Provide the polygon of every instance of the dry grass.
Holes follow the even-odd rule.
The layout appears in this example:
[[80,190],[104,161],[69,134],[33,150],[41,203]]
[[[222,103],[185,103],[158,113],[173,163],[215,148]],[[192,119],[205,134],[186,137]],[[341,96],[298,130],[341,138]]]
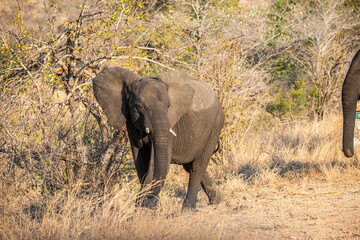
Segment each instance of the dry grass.
[[138,186],[136,180],[130,182],[121,189],[114,188],[111,193],[100,197],[95,194],[84,195],[79,193],[81,186],[75,186],[57,193],[45,202],[34,187],[31,191],[24,183],[18,184],[2,181],[0,204],[0,239],[257,239],[280,238],[335,238],[354,239],[360,237],[360,194],[359,190],[360,178],[359,159],[344,159],[340,146],[341,128],[341,117],[334,115],[321,122],[311,123],[304,122],[279,125],[269,130],[249,131],[245,141],[232,150],[228,160],[224,160],[221,165],[212,164],[209,169],[212,175],[217,177],[219,186],[224,192],[225,200],[219,206],[208,206],[204,192],[199,193],[198,212],[181,212],[181,206],[186,188],[187,176],[178,166],[173,166],[165,187],[161,194],[161,206],[156,210],[141,209],[133,206]]

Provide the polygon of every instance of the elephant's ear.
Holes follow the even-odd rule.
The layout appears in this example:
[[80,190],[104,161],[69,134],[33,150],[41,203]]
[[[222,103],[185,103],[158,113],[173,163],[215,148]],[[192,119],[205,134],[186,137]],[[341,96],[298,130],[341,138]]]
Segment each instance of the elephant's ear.
[[114,67],[112,68],[106,68],[101,71],[97,75],[93,80],[93,88],[95,97],[108,119],[110,125],[117,129],[121,129],[125,122],[128,115],[128,109],[125,97],[125,90],[126,86],[132,82],[140,79],[140,77],[134,73],[126,69],[118,67]]
[[177,71],[170,71],[158,75],[157,78],[162,81],[167,85],[170,102],[170,106],[168,110],[168,114],[171,127],[173,127],[180,119],[189,109],[192,103],[195,91],[190,85],[190,81],[193,77],[185,73]]

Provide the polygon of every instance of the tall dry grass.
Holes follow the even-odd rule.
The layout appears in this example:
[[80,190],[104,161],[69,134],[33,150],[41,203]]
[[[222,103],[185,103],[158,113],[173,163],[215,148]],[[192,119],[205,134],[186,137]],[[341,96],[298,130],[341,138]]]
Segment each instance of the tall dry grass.
[[230,161],[224,161],[224,165],[230,175],[240,175],[245,179],[250,180],[257,177],[263,171],[269,171],[274,173],[280,177],[289,178],[289,179],[311,174],[321,174],[329,170],[338,168],[343,169],[357,167],[358,162],[357,158],[353,159],[349,159],[345,158],[341,150],[342,128],[342,118],[339,114],[334,114],[329,116],[324,120],[316,122],[307,120],[296,122],[276,122],[270,128],[271,120],[262,126],[255,126],[249,129],[240,144],[234,143],[234,148],[230,150]]
[[[182,212],[181,207],[187,183],[187,175],[177,166],[173,166],[160,197],[160,207],[156,210],[136,208],[134,202],[138,185],[137,180],[130,181],[121,188],[114,187],[108,194],[102,195],[81,193],[82,186],[78,184],[55,194],[46,202],[41,199],[36,189],[30,190],[24,185],[20,186],[5,181],[1,181],[0,216],[0,239],[228,239],[244,236],[257,238],[256,231],[233,226],[228,222],[240,208],[248,207],[245,200],[263,196],[274,196],[296,192],[309,186],[309,182],[317,179],[329,185],[337,185],[356,186],[360,181],[359,159],[347,159],[343,156],[340,145],[342,121],[340,115],[333,115],[320,122],[299,122],[279,124],[270,129],[266,128],[249,130],[246,140],[238,143],[224,161],[216,164],[212,162],[209,168],[210,173],[217,179],[217,183],[224,193],[224,202],[217,206],[208,206],[205,194],[200,192],[197,212]],[[247,222],[237,223],[246,226],[251,222],[255,223],[259,220],[257,216],[252,217],[248,215]],[[1,180],[10,179],[5,177]]]

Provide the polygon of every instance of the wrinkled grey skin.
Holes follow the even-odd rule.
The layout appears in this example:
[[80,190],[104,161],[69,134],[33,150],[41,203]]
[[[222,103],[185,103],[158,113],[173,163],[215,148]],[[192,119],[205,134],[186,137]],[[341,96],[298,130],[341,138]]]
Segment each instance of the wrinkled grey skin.
[[360,96],[360,51],[358,51],[354,57],[351,64],[346,76],[345,80],[343,84],[342,93],[343,122],[343,151],[346,157],[352,157],[354,154],[354,132],[355,122],[356,106]]
[[[211,204],[218,204],[222,199],[222,193],[217,189],[215,184],[209,177],[206,171],[210,158],[216,146],[224,120],[224,116],[221,105],[215,93],[206,83],[199,81],[184,73],[175,71],[167,72],[160,74],[155,78],[147,77],[141,77],[130,71],[119,67],[103,69],[93,80],[94,93],[98,102],[103,109],[110,123],[114,128],[120,129],[125,122],[130,140],[137,173],[141,183],[143,193],[138,197],[137,204],[152,208],[158,205],[158,196],[169,169],[170,163],[181,164],[190,175],[187,194],[182,208],[196,209],[198,191],[201,185],[208,197]],[[176,135],[171,134],[170,128]]]

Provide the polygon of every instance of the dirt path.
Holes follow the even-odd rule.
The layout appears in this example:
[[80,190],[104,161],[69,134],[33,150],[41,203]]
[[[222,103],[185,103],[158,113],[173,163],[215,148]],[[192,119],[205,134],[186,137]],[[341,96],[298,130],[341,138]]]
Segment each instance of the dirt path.
[[227,196],[224,202],[218,206],[209,206],[201,199],[198,206],[198,212],[185,214],[178,212],[166,219],[168,235],[156,236],[163,239],[360,239],[360,186],[333,185],[316,181],[304,187],[300,184],[286,188],[276,191],[266,191],[257,195],[240,193],[231,195],[225,188]]
[[290,193],[283,193],[285,192],[267,194],[266,196],[244,197],[237,206],[228,202],[228,208],[219,209],[215,209],[214,214],[219,214],[220,220],[215,227],[219,228],[218,236],[213,237],[219,239],[249,239],[247,238],[259,239],[360,239],[360,187],[349,187],[343,186],[339,187],[328,186],[325,184],[317,184],[302,191]]
[[[235,222],[242,222],[248,232],[255,232],[255,236],[263,238],[311,238],[315,239],[334,238],[342,238],[346,239],[354,237],[360,237],[360,191],[340,191],[328,192],[326,191],[321,193],[311,193],[304,195],[295,195],[265,198],[256,200],[252,200],[235,214],[230,215]],[[333,189],[336,190],[344,190],[342,189]]]

